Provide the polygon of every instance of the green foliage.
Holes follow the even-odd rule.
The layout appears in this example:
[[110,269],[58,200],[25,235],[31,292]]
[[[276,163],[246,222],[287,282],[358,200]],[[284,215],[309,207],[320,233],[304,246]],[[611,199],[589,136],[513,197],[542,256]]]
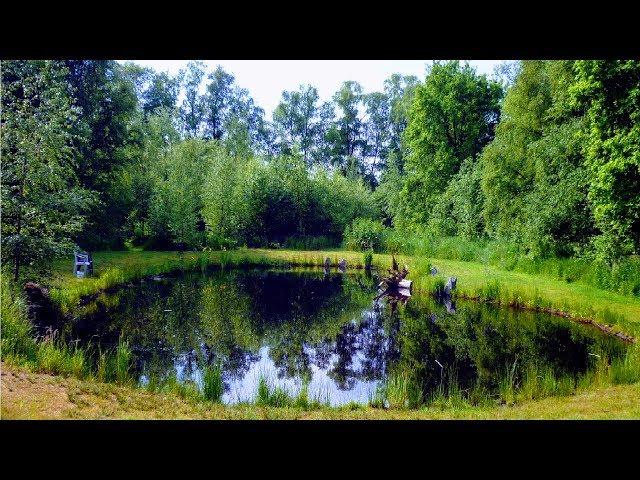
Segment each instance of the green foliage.
[[5,61],[2,65],[2,152],[2,262],[13,265],[13,278],[18,279],[22,266],[43,270],[47,265],[46,258],[71,252],[74,246],[73,238],[82,228],[85,222],[83,215],[91,200],[90,193],[79,187],[75,173],[77,158],[70,131],[77,114],[70,97],[65,79],[66,70],[60,62],[48,61]]
[[295,157],[279,157],[266,164],[253,157],[241,162],[223,152],[219,152],[205,181],[203,216],[208,229],[209,243],[213,246],[225,246],[242,245],[258,246],[291,242],[306,242],[299,239],[318,237],[326,238],[326,244],[336,245],[341,237],[345,227],[357,216],[364,214],[374,215],[375,209],[370,195],[359,181],[346,179],[339,174],[328,175],[323,169],[310,175],[302,159]]
[[628,348],[626,355],[621,358],[614,360],[611,365],[610,372],[610,377],[613,384],[627,384],[640,382],[640,344],[634,344]]
[[203,244],[204,240],[204,230],[201,218],[201,212],[203,205],[204,172],[208,171],[209,166],[216,151],[215,145],[195,139],[190,139],[172,146],[162,164],[158,164],[155,180],[153,200],[150,212],[150,221],[153,231],[161,238],[166,235],[171,245],[182,249],[186,248],[192,249]]
[[382,224],[378,221],[365,218],[357,218],[345,230],[344,237],[344,241],[346,248],[359,251],[365,251],[372,250],[375,252],[381,252],[385,244],[385,236],[386,230]]
[[97,198],[86,216],[87,225],[79,233],[76,239],[83,248],[122,248],[127,235],[127,221],[128,207],[120,189],[115,186],[120,169],[125,167],[139,152],[138,146],[142,135],[141,128],[145,91],[149,89],[153,75],[148,71],[132,71],[112,60],[68,60],[64,62],[67,72],[66,78],[68,87],[78,111],[78,117],[71,125],[70,131],[77,154],[76,172],[81,187],[94,193]]
[[0,317],[2,320],[1,328],[0,349],[3,359],[10,357],[22,357],[29,361],[34,361],[36,357],[37,345],[33,337],[32,327],[31,323],[27,317],[26,305],[26,301],[22,292],[18,291],[16,284],[10,280],[11,275],[5,267],[0,274]]
[[363,260],[364,268],[368,270],[371,269],[373,261],[373,255],[372,251],[366,251],[363,256]]
[[575,258],[532,258],[524,254],[517,244],[502,240],[469,240],[459,237],[438,237],[412,234],[394,230],[388,233],[386,241],[386,251],[394,251],[412,255],[470,262],[476,262],[494,266],[504,270],[521,272],[534,275],[543,275],[570,283],[578,282],[625,295],[640,295],[640,257],[631,256],[617,260],[610,264],[604,261]]
[[422,404],[423,398],[422,387],[412,374],[406,371],[392,372],[387,379],[384,389],[385,398],[389,408],[403,409],[404,408],[417,408]]
[[458,173],[453,176],[445,191],[438,197],[433,207],[429,220],[428,230],[439,236],[457,236],[467,239],[476,238],[482,236],[484,232],[484,220],[482,215],[483,197],[480,184],[481,180],[481,170],[478,163],[473,163],[469,160],[463,162]]
[[508,91],[503,108],[503,119],[497,127],[495,140],[485,148],[481,159],[483,166],[482,186],[485,198],[484,215],[488,233],[492,236],[512,240],[533,257],[561,255],[567,256],[581,253],[593,232],[593,224],[586,196],[587,186],[586,171],[583,166],[580,135],[584,122],[569,101],[569,90],[573,81],[573,62],[525,61],[512,88]]
[[265,375],[261,375],[258,382],[257,394],[255,399],[255,403],[260,406],[283,407],[290,406],[293,402],[293,400],[288,393],[282,386],[272,385]]
[[402,217],[398,219],[401,224],[415,226],[427,224],[432,207],[438,195],[445,191],[452,177],[458,172],[463,161],[469,159],[473,162],[485,144],[491,140],[493,127],[499,116],[498,102],[502,94],[501,87],[496,83],[476,74],[472,67],[455,62],[434,63],[424,82],[416,88],[408,125],[404,135],[408,154],[406,166],[407,174],[403,189],[403,194],[407,208]]
[[312,235],[306,236],[292,236],[287,238],[282,246],[287,249],[298,250],[321,250],[339,247],[339,242],[336,238],[323,235],[318,236]]
[[116,348],[114,361],[115,365],[115,378],[116,382],[123,384],[129,383],[131,380],[132,358],[132,353],[130,348],[128,342],[120,340]]
[[616,259],[623,255],[640,253],[640,164],[640,63],[636,60],[610,60],[606,61],[576,61],[576,82],[571,91],[575,103],[580,110],[585,112],[587,124],[584,134],[585,165],[588,172],[589,198],[596,223],[602,234],[595,242],[599,255],[607,260]]

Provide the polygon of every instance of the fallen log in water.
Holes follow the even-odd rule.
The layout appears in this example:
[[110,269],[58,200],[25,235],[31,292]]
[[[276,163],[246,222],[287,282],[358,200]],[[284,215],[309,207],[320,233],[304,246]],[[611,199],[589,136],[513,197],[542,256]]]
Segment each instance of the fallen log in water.
[[398,265],[394,256],[392,256],[392,268],[388,270],[388,276],[382,280],[377,287],[383,291],[376,298],[376,300],[386,295],[392,295],[401,297],[406,299],[411,296],[411,289],[412,281],[404,279],[409,274],[408,265],[404,265],[402,270],[398,270]]

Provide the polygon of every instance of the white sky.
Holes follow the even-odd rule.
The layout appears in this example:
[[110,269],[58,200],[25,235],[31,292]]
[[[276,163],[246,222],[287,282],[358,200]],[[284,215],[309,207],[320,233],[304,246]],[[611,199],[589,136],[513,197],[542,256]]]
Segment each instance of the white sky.
[[[257,105],[263,108],[268,119],[279,102],[283,91],[294,91],[302,84],[309,84],[317,88],[321,102],[329,100],[345,80],[359,81],[365,92],[382,91],[384,80],[394,73],[406,75],[416,75],[420,80],[424,79],[425,67],[431,60],[255,60],[206,60],[207,73],[213,71],[220,64],[225,71],[235,76],[236,83],[241,87],[247,89]],[[186,67],[188,60],[133,60],[137,64],[173,74]],[[471,60],[470,64],[475,67],[478,73],[492,75],[494,66],[502,61],[496,60]]]

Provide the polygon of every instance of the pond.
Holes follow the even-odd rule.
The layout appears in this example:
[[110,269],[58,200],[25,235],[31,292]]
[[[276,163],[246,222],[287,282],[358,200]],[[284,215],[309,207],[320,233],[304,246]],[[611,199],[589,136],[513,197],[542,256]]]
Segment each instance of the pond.
[[375,275],[303,270],[240,269],[228,271],[188,272],[143,280],[103,295],[76,311],[74,320],[65,327],[65,336],[106,349],[115,346],[120,338],[128,340],[133,353],[135,376],[141,384],[174,376],[181,382],[193,382],[201,387],[203,365],[221,365],[224,385],[223,402],[229,404],[254,400],[261,377],[294,393],[306,384],[309,397],[335,406],[353,402],[365,404],[375,399],[383,385],[395,384],[406,391],[409,378],[423,400],[452,391],[470,397],[479,391],[484,398],[499,399],[506,386],[523,385],[530,374],[537,378],[551,377],[556,384],[564,380],[573,386],[592,371],[600,358],[613,359],[624,355],[626,344],[593,328],[545,314],[497,308],[471,302],[460,302],[456,305],[440,305],[429,296],[415,295],[403,304],[384,299],[374,301],[378,280]]

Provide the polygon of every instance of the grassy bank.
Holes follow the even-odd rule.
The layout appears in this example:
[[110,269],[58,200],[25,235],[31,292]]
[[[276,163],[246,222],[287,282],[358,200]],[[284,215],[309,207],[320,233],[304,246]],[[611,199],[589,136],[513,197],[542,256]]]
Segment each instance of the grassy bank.
[[143,389],[29,372],[3,363],[2,368],[2,390],[3,394],[1,415],[3,419],[41,419],[45,418],[98,419],[104,418],[121,419],[366,419],[375,420],[394,419],[417,420],[440,419],[625,419],[640,418],[640,384],[596,387],[568,397],[555,397],[523,402],[514,406],[468,407],[463,405],[454,407],[432,407],[417,409],[383,409],[353,405],[337,408],[311,408],[295,405],[283,407],[252,404],[229,406],[208,402],[199,402],[171,393],[161,394],[149,392]]
[[[576,318],[591,319],[633,336],[640,335],[640,298],[607,291],[582,283],[570,283],[541,274],[528,274],[481,263],[400,255],[399,262],[408,264],[416,291],[430,292],[438,288],[448,276],[458,277],[457,295],[492,303],[532,309],[542,309]],[[231,268],[250,265],[273,266],[321,266],[328,255],[334,267],[341,258],[346,259],[349,267],[364,268],[364,254],[357,252],[336,250],[314,251],[253,249],[241,249],[232,251],[194,252],[151,252],[145,251],[99,252],[94,255],[95,277],[78,279],[73,276],[68,259],[56,261],[50,282],[52,298],[59,303],[63,311],[69,311],[83,297],[145,276],[161,274],[172,270],[202,268],[213,265]],[[385,254],[374,254],[373,265],[387,269],[390,265],[392,256]],[[434,277],[429,275],[430,266],[435,266],[439,273]]]
[[567,283],[577,283],[620,294],[634,296],[640,299],[640,256],[630,256],[622,258],[611,264],[601,261],[578,257],[570,258],[532,258],[525,254],[516,244],[494,240],[472,240],[459,237],[430,237],[389,230],[385,238],[385,248],[395,248],[409,255],[490,265],[502,271],[516,272],[547,277]]

